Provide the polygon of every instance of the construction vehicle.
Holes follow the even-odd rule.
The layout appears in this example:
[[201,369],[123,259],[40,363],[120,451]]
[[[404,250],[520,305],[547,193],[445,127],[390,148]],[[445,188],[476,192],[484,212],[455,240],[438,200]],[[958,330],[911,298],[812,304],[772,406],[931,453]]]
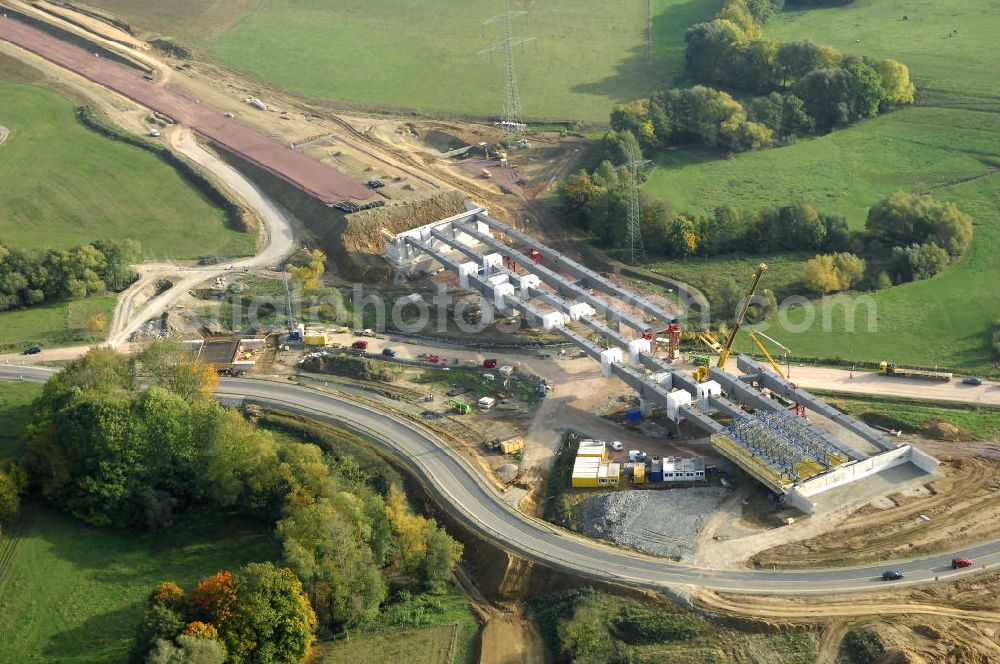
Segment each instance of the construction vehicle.
[[710,362],[709,357],[705,355],[699,354],[690,354],[690,359],[693,364],[697,366],[708,366]]
[[504,454],[512,454],[525,448],[524,440],[518,436],[505,439],[495,438],[491,440],[483,442],[483,447],[490,451],[498,451]]
[[[741,303],[736,316],[734,325],[723,344],[719,343],[714,337],[706,333],[701,333],[698,338],[720,356],[716,366],[723,370],[730,354],[737,335],[746,317],[747,312],[764,272],[768,269],[766,264],[760,263],[752,278],[751,283]],[[704,382],[709,376],[708,366],[700,366],[693,372],[693,376],[700,382]]]
[[473,408],[469,404],[459,400],[451,399],[447,403],[454,411],[456,413],[462,415],[469,414]]
[[900,367],[890,362],[882,361],[879,366],[879,374],[888,376],[919,379],[944,382],[950,381],[954,377],[952,373]]

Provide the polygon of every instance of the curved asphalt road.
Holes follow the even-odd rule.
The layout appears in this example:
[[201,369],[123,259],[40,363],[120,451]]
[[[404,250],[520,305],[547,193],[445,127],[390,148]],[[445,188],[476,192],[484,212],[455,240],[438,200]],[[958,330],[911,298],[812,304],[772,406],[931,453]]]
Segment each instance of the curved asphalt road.
[[[926,582],[939,575],[945,580],[1000,565],[1000,539],[943,555],[867,567],[789,571],[731,570],[699,569],[613,547],[572,533],[523,514],[504,503],[498,491],[430,431],[416,424],[346,398],[294,385],[256,380],[223,378],[216,396],[224,402],[251,402],[336,423],[365,436],[408,463],[433,491],[440,504],[464,523],[502,547],[536,562],[572,573],[631,586],[663,590],[668,586],[688,585],[735,592],[762,593],[819,593],[828,594],[886,588],[880,573],[889,567],[906,573],[906,583]],[[43,382],[54,372],[51,368],[0,366],[0,380]],[[975,567],[957,571],[950,570],[951,557],[972,557]]]

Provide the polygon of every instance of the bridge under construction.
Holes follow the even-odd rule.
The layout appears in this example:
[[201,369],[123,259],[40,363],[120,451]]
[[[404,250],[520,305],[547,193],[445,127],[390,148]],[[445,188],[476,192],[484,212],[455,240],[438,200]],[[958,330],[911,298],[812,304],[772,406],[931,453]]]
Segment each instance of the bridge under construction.
[[[645,416],[657,406],[672,423],[688,422],[708,432],[716,450],[783,498],[785,504],[812,514],[817,494],[901,464],[912,464],[928,474],[936,468],[938,460],[906,444],[902,444],[835,408],[745,355],[738,356],[739,377],[715,366],[703,382],[673,369],[680,329],[677,317],[644,297],[628,291],[580,263],[489,216],[485,209],[469,204],[466,212],[398,234],[385,233],[386,258],[399,272],[433,271],[441,267],[457,275],[461,287],[475,291],[502,313],[523,316],[528,323],[559,334],[601,364],[603,375],[620,379],[636,391]],[[828,419],[842,435],[835,435],[796,413],[808,413]],[[666,332],[669,348],[666,358],[653,354],[652,338]]]

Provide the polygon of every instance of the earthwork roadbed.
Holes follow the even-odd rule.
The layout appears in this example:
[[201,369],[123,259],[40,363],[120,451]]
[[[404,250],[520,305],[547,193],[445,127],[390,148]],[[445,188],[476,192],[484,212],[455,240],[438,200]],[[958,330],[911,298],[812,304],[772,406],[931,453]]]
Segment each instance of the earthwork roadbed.
[[0,38],[25,49],[173,119],[213,142],[281,178],[323,202],[330,204],[349,198],[363,200],[371,197],[371,191],[352,178],[293,150],[220,113],[204,107],[194,100],[166,86],[158,86],[135,72],[10,18],[0,18]]

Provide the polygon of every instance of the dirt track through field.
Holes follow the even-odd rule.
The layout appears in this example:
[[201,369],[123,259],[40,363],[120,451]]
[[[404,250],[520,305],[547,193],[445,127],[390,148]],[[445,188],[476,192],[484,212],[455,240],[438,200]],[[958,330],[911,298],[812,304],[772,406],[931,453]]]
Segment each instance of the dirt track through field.
[[199,134],[288,182],[325,203],[334,203],[349,198],[364,200],[373,196],[371,191],[352,178],[293,150],[222,114],[204,107],[195,100],[165,86],[158,86],[125,67],[109,61],[10,18],[0,18],[0,38],[27,50],[167,116],[194,130]]

